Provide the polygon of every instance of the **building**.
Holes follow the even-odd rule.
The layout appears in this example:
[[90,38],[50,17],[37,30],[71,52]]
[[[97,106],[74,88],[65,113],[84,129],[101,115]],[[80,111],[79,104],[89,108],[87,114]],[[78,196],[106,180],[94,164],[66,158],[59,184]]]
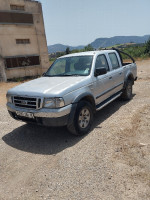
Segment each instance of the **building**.
[[20,77],[41,75],[45,71],[49,68],[49,62],[47,44],[46,40],[44,24],[42,11],[42,7],[40,2],[31,0],[0,0],[0,81],[5,81],[9,79]]

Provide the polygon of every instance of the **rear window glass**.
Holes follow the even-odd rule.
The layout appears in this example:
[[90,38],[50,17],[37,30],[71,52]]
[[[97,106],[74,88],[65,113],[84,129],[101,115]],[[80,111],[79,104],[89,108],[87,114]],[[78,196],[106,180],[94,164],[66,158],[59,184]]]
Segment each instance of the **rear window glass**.
[[112,66],[113,69],[116,69],[120,67],[119,64],[118,59],[115,53],[109,53],[109,56]]

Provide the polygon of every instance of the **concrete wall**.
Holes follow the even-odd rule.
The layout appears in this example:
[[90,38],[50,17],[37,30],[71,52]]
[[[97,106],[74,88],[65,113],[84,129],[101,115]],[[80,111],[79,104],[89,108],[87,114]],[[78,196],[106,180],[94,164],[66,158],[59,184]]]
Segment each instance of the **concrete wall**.
[[6,82],[7,81],[6,72],[5,74],[5,69],[4,60],[2,56],[0,54],[0,82]]
[[[31,26],[15,25],[0,25],[0,35],[3,37],[0,37],[0,45],[2,50],[2,54],[6,56],[5,57],[9,56],[20,55],[27,55],[36,54],[40,54],[37,38],[35,27]],[[28,39],[26,38],[30,39],[31,43],[32,44],[16,44],[16,39]]]
[[[10,4],[17,5],[24,5],[25,7],[25,12],[30,13],[34,14],[33,15],[34,24],[33,25],[13,24],[0,24],[0,42],[1,56],[5,58],[6,57],[16,56],[35,55],[39,55],[40,57],[40,65],[38,66],[31,66],[18,68],[6,69],[6,73],[7,79],[12,79],[10,78],[18,77],[31,76],[40,75],[45,71],[47,70],[49,66],[49,62],[47,45],[44,26],[41,4],[39,2],[20,0],[0,0],[0,10],[5,11],[10,11]],[[30,39],[31,43],[29,44],[16,44],[16,39]]]

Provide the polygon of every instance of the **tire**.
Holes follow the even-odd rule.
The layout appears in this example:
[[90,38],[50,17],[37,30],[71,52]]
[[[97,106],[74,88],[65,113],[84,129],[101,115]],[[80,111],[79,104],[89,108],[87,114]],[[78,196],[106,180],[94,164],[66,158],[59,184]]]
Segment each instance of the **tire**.
[[122,94],[121,97],[123,100],[131,100],[132,96],[132,90],[133,82],[129,80],[128,79],[126,86],[126,88],[124,89]]
[[71,125],[67,126],[68,129],[70,133],[73,133],[71,134],[81,136],[87,134],[90,130],[92,125],[93,119],[93,108],[91,104],[89,102],[85,101],[80,101],[77,106],[76,111],[74,117],[73,123]]

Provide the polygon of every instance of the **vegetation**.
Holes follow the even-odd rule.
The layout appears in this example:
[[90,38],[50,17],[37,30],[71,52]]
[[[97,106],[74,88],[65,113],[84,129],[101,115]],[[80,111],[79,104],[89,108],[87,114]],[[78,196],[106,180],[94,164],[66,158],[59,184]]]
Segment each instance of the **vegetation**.
[[[132,43],[121,45],[117,45],[116,49],[117,48],[118,48],[122,50],[126,53],[132,56],[135,60],[138,59],[145,59],[150,57],[150,37],[149,40],[144,44],[138,44]],[[128,57],[124,55],[123,54],[123,58],[125,59]]]
[[70,53],[70,50],[68,46],[66,49],[66,55]]
[[[149,58],[150,56],[150,39],[144,44],[137,44],[130,42],[132,43],[124,44],[118,44],[114,46],[106,48],[109,49],[111,49],[113,47],[117,48],[123,51],[133,57],[135,60],[139,58],[144,59]],[[88,51],[93,51],[94,49],[89,43],[88,45],[84,47],[85,48],[78,50],[80,49],[75,49],[71,51],[69,48],[70,47],[67,47],[65,52],[57,52],[53,58],[50,58],[51,63],[52,62],[56,60],[56,58],[57,58],[66,54],[73,53],[83,52]],[[123,57],[123,59],[127,59],[128,57],[124,55],[122,55]],[[101,51],[101,48],[100,49]]]
[[93,51],[94,49],[89,43],[88,45],[84,47],[84,51]]
[[146,44],[145,53],[146,55],[147,53],[150,57],[150,37]]
[[[149,56],[146,52],[145,54],[146,45],[140,46],[136,45],[138,46],[128,46],[122,49],[123,51],[131,56],[135,59],[140,58],[145,59],[143,58],[148,58]],[[123,57],[123,58],[127,58],[124,54]]]
[[50,57],[50,59],[51,65],[58,57],[72,53],[75,53],[89,51],[93,51],[94,49],[89,43],[88,45],[83,48],[85,49],[82,49],[78,50],[80,49],[75,49],[71,51],[69,47],[66,48],[65,52],[57,52]]
[[[117,45],[110,47],[107,48],[110,49],[113,47],[119,49],[128,54],[136,60],[137,59],[145,59],[149,57],[150,57],[150,41],[148,41],[144,44],[140,44],[130,43]],[[128,57],[126,55],[122,54],[123,59],[128,59]]]

